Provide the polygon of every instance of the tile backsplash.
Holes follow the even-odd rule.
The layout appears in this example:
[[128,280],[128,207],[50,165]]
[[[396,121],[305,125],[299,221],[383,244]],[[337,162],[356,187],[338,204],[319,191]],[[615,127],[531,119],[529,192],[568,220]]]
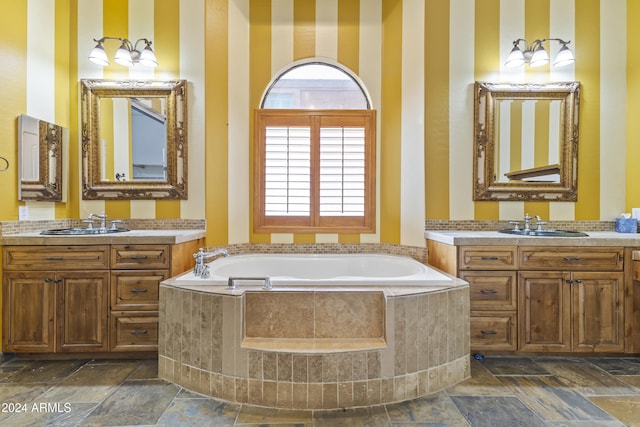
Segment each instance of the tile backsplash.
[[[61,219],[57,220],[41,220],[19,221],[0,221],[0,235],[5,236],[26,233],[39,232],[43,230],[86,226],[81,219]],[[121,225],[133,230],[170,230],[206,229],[206,221],[203,219],[125,219]],[[116,218],[109,218],[107,222],[111,220]]]
[[[425,230],[432,231],[443,230],[480,231],[495,231],[507,228],[513,228],[513,225],[508,222],[512,220],[497,221],[487,220],[425,220]],[[548,221],[543,228],[550,229],[565,229],[585,232],[606,231],[615,231],[615,221],[594,221]],[[512,219],[522,222],[522,218]]]

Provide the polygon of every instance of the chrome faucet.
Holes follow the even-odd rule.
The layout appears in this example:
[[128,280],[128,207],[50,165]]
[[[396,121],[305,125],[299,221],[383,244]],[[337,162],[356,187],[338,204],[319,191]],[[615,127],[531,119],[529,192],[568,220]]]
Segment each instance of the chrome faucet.
[[534,218],[536,219],[536,230],[539,231],[543,231],[543,225],[546,225],[547,223],[546,221],[542,221],[540,217],[541,216],[536,215]]
[[534,218],[530,216],[526,212],[524,219],[524,226],[523,231],[528,232],[526,231],[531,231],[530,225],[530,221]]
[[[547,224],[547,222],[541,220],[540,216],[537,215],[533,216],[529,216],[526,212],[524,220],[522,231],[527,232],[534,231],[534,229],[531,222],[535,220],[535,231],[543,231],[543,225]],[[510,224],[514,225],[514,231],[520,231],[520,221],[509,221]]]
[[209,273],[208,266],[204,263],[205,259],[211,258],[222,254],[225,258],[230,255],[226,249],[217,249],[211,252],[205,252],[203,248],[199,248],[199,251],[193,255],[194,259],[196,260],[194,268],[194,277],[206,278],[205,279],[209,277]]
[[99,219],[100,221],[99,233],[106,233],[107,231],[106,223],[107,219],[107,215],[103,212],[102,214],[98,214],[92,213],[89,216],[87,221],[88,223],[88,228],[93,228],[93,220],[95,219]]

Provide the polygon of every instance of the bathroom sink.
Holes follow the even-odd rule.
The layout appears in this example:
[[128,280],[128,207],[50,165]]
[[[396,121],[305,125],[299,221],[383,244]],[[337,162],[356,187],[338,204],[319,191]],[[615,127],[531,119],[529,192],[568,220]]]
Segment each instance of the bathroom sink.
[[87,235],[108,234],[125,232],[130,230],[125,228],[110,229],[102,230],[98,228],[65,228],[63,229],[55,229],[45,230],[40,233],[42,235]]
[[550,229],[544,230],[527,230],[503,229],[498,231],[501,233],[525,236],[553,237],[588,237],[588,234],[582,232],[567,230],[554,230]]

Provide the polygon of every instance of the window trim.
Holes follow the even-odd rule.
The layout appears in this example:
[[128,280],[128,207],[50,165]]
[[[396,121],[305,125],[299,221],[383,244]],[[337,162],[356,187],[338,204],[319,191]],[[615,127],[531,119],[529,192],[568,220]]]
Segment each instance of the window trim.
[[[256,109],[254,114],[253,187],[253,229],[255,233],[375,233],[376,229],[376,110],[296,110],[274,109]],[[320,216],[318,203],[319,199],[319,144],[312,142],[319,139],[320,120],[324,126],[353,125],[365,126],[365,189],[364,216]],[[311,216],[265,216],[265,146],[266,138],[265,131],[267,126],[288,126],[308,123],[312,130],[311,135],[312,140],[311,153]]]

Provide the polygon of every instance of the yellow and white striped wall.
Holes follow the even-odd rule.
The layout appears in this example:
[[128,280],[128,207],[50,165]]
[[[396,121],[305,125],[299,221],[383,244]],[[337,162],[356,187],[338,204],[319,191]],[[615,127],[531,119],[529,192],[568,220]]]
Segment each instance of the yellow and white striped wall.
[[[640,157],[640,91],[640,25],[640,2],[627,0],[109,0],[32,0],[7,3],[0,19],[0,60],[3,101],[0,107],[0,154],[15,161],[15,117],[26,112],[71,128],[70,193],[65,204],[32,204],[30,211],[41,217],[83,217],[90,212],[106,211],[111,218],[207,218],[207,244],[256,242],[383,242],[422,246],[424,219],[476,220],[518,219],[526,213],[553,220],[610,220],[621,212],[640,206],[640,169],[634,164]],[[356,73],[365,84],[378,113],[377,234],[342,235],[253,234],[251,227],[252,187],[252,114],[270,80],[288,63],[308,57],[324,57],[342,63]],[[81,200],[78,134],[78,81],[85,78],[132,79],[188,79],[189,83],[189,199],[185,201],[85,201]],[[473,81],[537,82],[579,80],[582,84],[577,202],[474,202],[472,198],[473,132]],[[576,56],[576,63],[570,67],[509,70],[503,66],[514,39],[567,38]],[[151,38],[160,66],[155,70],[93,65],[86,58],[98,37]],[[4,201],[0,209],[0,219],[17,219],[17,173],[0,173]]]

